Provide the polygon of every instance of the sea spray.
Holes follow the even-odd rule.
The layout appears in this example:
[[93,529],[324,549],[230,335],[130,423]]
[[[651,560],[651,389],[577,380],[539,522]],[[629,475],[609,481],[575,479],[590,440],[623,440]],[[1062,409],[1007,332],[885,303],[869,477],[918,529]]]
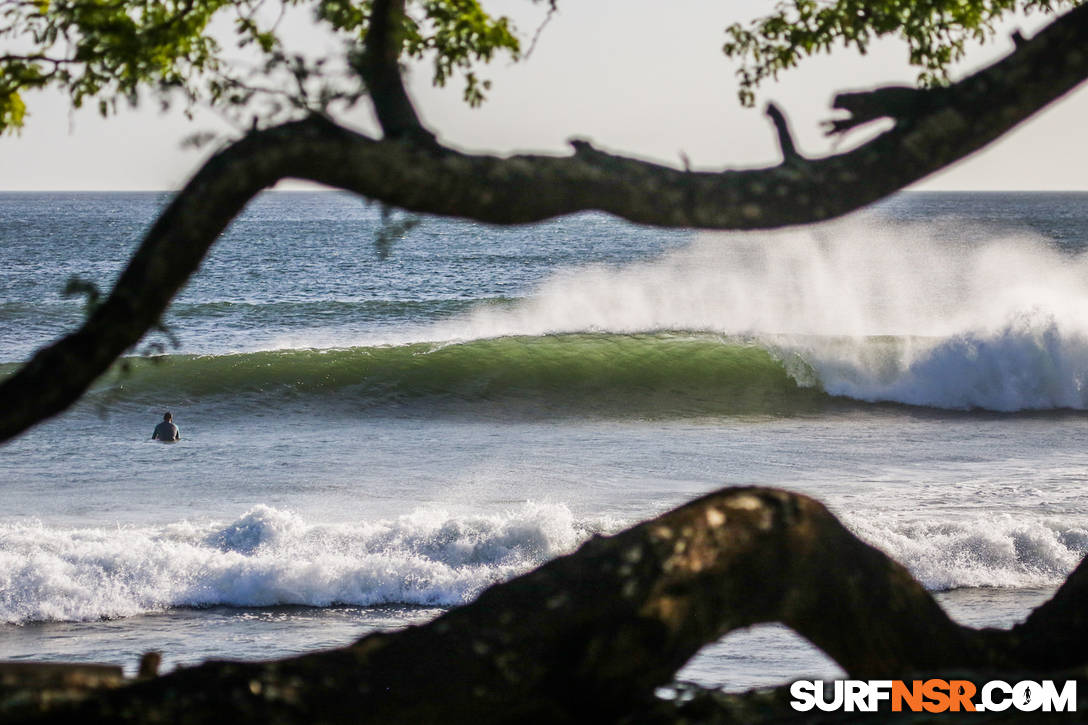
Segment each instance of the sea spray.
[[802,229],[769,233],[705,234],[691,245],[652,261],[616,268],[598,266],[560,272],[514,309],[487,307],[434,327],[434,337],[468,340],[517,335],[546,335],[589,331],[627,334],[668,330],[694,330],[754,341],[783,361],[801,387],[819,387],[831,394],[869,402],[882,401],[949,409],[1023,410],[1088,409],[1088,253],[1068,254],[1031,235],[995,235],[979,243],[951,243],[941,224],[887,226],[870,217]]
[[870,218],[857,219],[786,231],[700,235],[692,244],[651,260],[618,267],[595,265],[558,271],[514,307],[487,306],[432,327],[432,339],[457,340],[578,332],[634,333],[661,330],[701,330],[736,336],[874,337],[879,336],[942,338],[972,330],[997,331],[1026,311],[1050,312],[1067,331],[1088,331],[1088,254],[1065,254],[1039,238],[1025,234],[1004,236],[997,233],[986,241],[973,244],[948,242],[939,224],[889,225]]

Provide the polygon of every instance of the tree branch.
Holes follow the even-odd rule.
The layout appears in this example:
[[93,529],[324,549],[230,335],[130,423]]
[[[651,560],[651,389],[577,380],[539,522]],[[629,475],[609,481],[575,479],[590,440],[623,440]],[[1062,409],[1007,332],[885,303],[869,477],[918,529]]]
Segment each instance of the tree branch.
[[766,108],[766,115],[771,119],[776,130],[784,164],[793,164],[804,159],[796,149],[790,130],[788,122],[783,113],[775,104],[769,103]]
[[[450,611],[429,624],[367,636],[347,648],[265,663],[214,662],[90,697],[76,711],[54,705],[47,721],[92,723],[124,721],[206,723],[229,717],[234,723],[393,722],[610,722],[641,709],[701,647],[736,629],[763,622],[782,622],[819,646],[853,677],[891,679],[922,671],[931,676],[968,669],[1007,668],[1023,664],[1009,659],[1008,632],[981,633],[955,624],[903,567],[854,537],[818,501],[785,491],[753,487],[724,489],[611,537],[595,537],[574,553],[484,592],[474,603]],[[49,708],[49,698],[22,697],[36,708]],[[1051,621],[1052,637],[1067,634],[1064,621]],[[1087,655],[1074,651],[1082,665]]]
[[[1066,668],[1085,664],[1088,651],[1088,608],[1084,605],[1088,599],[1088,559],[1084,559],[1067,579],[1051,600],[1039,607],[1022,623],[1015,626],[1005,639],[1004,645],[1010,652],[1010,660],[1027,667],[1038,668]],[[1001,639],[1004,633],[1000,633],[996,636]]]
[[[0,386],[0,442],[71,405],[114,360],[134,345],[153,326],[225,227],[259,191],[291,176],[351,191],[406,210],[502,224],[527,223],[585,210],[602,210],[640,224],[717,229],[756,229],[814,222],[842,215],[878,200],[976,151],[1088,78],[1088,5],[1067,13],[1001,61],[945,89],[919,92],[908,110],[896,110],[896,126],[852,151],[821,159],[798,159],[772,168],[714,173],[684,171],[601,152],[580,141],[568,157],[469,155],[408,135],[377,141],[347,130],[317,116],[252,133],[211,158],[159,217],[109,297],[81,329],[42,350]],[[390,111],[385,121],[394,132],[410,129],[413,123]],[[394,100],[381,108],[398,108]]]
[[842,134],[858,126],[886,117],[896,119],[916,118],[932,106],[932,101],[940,93],[935,90],[925,91],[910,87],[884,87],[868,91],[843,93],[836,95],[832,108],[848,111],[849,117],[827,121],[828,135]]
[[405,89],[399,63],[401,50],[405,7],[405,0],[374,0],[364,48],[355,65],[366,85],[377,117],[385,138],[390,139],[409,137],[416,141],[430,145],[435,137],[424,128]]

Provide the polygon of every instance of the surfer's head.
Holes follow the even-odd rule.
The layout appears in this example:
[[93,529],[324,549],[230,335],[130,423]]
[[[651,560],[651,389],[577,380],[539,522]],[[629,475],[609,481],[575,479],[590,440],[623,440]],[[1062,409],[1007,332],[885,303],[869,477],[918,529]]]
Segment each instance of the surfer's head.
[[172,420],[172,413],[170,412],[165,412],[163,418],[164,421],[168,422]]

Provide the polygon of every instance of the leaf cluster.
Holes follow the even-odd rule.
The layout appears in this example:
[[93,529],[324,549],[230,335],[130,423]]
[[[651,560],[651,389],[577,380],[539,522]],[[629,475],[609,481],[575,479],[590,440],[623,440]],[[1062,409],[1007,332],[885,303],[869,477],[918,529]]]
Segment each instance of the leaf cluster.
[[219,0],[1,0],[0,5],[0,37],[26,50],[0,55],[0,130],[20,127],[26,114],[22,91],[50,86],[64,88],[77,108],[94,97],[104,115],[115,109],[119,98],[135,103],[139,90],[146,85],[159,89],[189,88],[197,76],[216,67],[219,44],[206,32],[211,17],[229,2]]
[[[267,118],[289,111],[325,112],[337,100],[352,104],[367,92],[345,60],[366,42],[371,0],[44,0],[0,0],[0,42],[20,50],[0,53],[0,132],[20,129],[26,118],[25,92],[50,87],[64,91],[77,109],[93,99],[104,117],[116,111],[119,100],[135,105],[148,91],[166,107],[181,99],[188,113],[199,104]],[[445,85],[454,75],[463,77],[465,101],[478,106],[491,83],[479,77],[474,67],[504,53],[517,60],[521,43],[509,18],[489,15],[477,0],[410,0],[403,35],[402,58],[432,60],[434,84]],[[298,17],[299,9],[308,9],[316,22],[344,52],[314,59],[289,50],[289,35],[283,28],[285,16]]]

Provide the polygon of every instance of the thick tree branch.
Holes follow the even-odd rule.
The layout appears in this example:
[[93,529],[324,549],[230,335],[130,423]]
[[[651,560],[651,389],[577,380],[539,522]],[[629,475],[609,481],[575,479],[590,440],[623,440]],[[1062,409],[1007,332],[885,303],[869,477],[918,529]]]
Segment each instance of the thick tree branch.
[[[0,442],[71,405],[115,359],[136,344],[164,312],[170,300],[193,273],[216,238],[254,195],[285,177],[301,178],[348,190],[408,210],[502,224],[528,223],[584,210],[602,210],[641,224],[718,229],[755,229],[814,222],[845,214],[882,198],[974,152],[1088,78],[1088,6],[1081,6],[1060,18],[1005,59],[945,89],[917,93],[907,110],[885,107],[896,119],[895,127],[852,151],[821,159],[795,159],[771,168],[716,173],[688,172],[605,153],[579,142],[570,157],[468,155],[423,141],[411,134],[379,141],[348,131],[317,116],[250,134],[210,159],[154,224],[111,295],[81,329],[40,352],[0,386]],[[392,130],[411,128],[411,120],[389,120]]]
[[836,95],[832,107],[849,112],[849,117],[827,121],[828,135],[842,134],[858,126],[883,118],[904,119],[915,118],[929,109],[941,94],[938,90],[921,90],[909,87],[886,87],[868,91],[844,93]]
[[1010,659],[1024,666],[1034,668],[1067,668],[1084,664],[1088,657],[1088,578],[1088,559],[1085,559],[1068,578],[1052,599],[1034,611],[1027,620],[1013,628],[1002,645],[1010,651]]
[[[45,722],[178,722],[293,723],[338,722],[408,723],[609,722],[638,711],[701,647],[738,628],[762,622],[782,622],[822,648],[851,675],[861,678],[898,678],[917,671],[940,677],[967,669],[1008,668],[1023,665],[1010,657],[1010,633],[980,633],[955,624],[904,568],[850,534],[821,504],[804,496],[767,488],[737,488],[721,490],[612,537],[595,537],[576,552],[484,592],[474,603],[451,611],[428,624],[396,632],[373,634],[346,648],[267,663],[210,663],[92,697],[74,712],[63,706],[50,711]],[[1064,619],[1049,621],[1041,609],[1037,629],[1052,628],[1051,637],[1066,634]],[[46,698],[22,698],[34,702],[35,714],[50,707]]]
[[377,117],[386,139],[409,137],[427,144],[433,141],[433,135],[423,127],[404,86],[399,63],[402,45],[402,38],[405,9],[405,0],[374,0],[364,49],[355,66],[366,84]]

